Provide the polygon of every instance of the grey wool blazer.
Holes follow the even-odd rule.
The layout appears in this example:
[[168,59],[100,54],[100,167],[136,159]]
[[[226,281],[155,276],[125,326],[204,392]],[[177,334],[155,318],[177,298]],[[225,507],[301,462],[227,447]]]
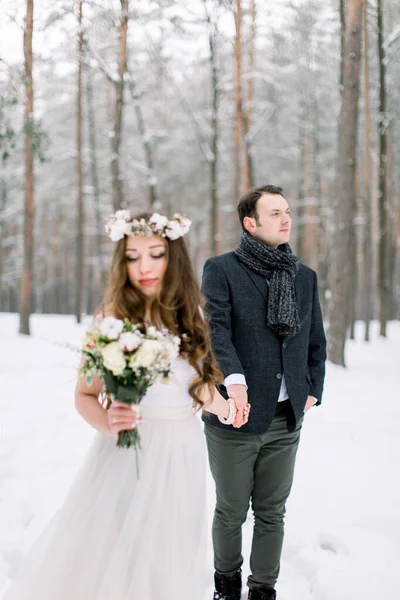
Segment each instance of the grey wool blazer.
[[[315,396],[321,404],[325,373],[326,341],[318,293],[317,274],[302,263],[295,280],[295,291],[301,326],[300,332],[294,336],[280,336],[267,325],[266,317],[269,288],[266,278],[250,269],[238,260],[233,251],[210,259],[205,263],[202,284],[202,291],[206,300],[205,308],[210,327],[213,350],[220,368],[225,378],[235,372],[245,375],[248,388],[248,400],[252,407],[249,420],[239,431],[250,434],[260,434],[267,430],[275,413],[283,372],[296,424],[301,419],[308,395]],[[216,416],[206,413],[205,420],[209,425],[236,430],[220,423]],[[225,386],[220,386],[221,393],[227,398]]]

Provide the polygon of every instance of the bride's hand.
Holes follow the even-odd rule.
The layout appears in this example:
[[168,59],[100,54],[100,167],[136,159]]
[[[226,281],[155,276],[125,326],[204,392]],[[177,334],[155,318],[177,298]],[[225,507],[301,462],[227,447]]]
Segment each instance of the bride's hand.
[[111,407],[107,411],[107,417],[109,429],[111,435],[118,435],[120,431],[126,430],[135,429],[138,423],[138,418],[135,407],[117,401],[113,401]]

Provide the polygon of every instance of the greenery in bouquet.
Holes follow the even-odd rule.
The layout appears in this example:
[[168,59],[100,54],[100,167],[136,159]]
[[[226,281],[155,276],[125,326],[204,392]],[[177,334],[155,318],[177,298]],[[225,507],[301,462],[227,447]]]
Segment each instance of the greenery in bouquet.
[[[99,375],[104,382],[107,394],[113,399],[131,405],[139,405],[148,388],[161,376],[166,382],[170,372],[172,361],[179,355],[180,338],[167,331],[160,331],[152,326],[146,328],[141,324],[133,324],[127,319],[122,320],[107,316],[100,323],[95,323],[86,333],[82,350],[85,360],[81,368],[81,372],[90,386],[95,375]],[[140,443],[139,432],[137,428],[120,432],[118,438],[117,445],[121,447],[137,447]]]

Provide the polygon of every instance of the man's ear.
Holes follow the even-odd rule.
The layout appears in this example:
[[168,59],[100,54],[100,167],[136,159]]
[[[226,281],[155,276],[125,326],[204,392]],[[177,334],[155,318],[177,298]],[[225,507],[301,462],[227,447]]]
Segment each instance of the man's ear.
[[243,222],[244,227],[248,233],[253,234],[256,229],[256,220],[253,218],[249,217],[245,216],[247,217],[244,217]]

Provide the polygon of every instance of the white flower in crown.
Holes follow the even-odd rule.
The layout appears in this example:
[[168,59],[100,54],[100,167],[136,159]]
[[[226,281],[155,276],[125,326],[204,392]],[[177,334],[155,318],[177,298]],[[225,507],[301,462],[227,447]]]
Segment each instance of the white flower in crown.
[[167,230],[165,234],[169,239],[174,240],[178,239],[178,238],[183,236],[189,231],[191,224],[190,219],[184,218],[178,213],[176,213],[173,218],[173,219],[169,221]]
[[115,215],[114,215],[116,220],[123,220],[127,221],[131,220],[131,215],[129,210],[124,209],[116,211]]
[[158,213],[154,213],[149,219],[149,223],[152,228],[154,232],[161,232],[168,226],[169,222],[167,217]]
[[113,215],[109,216],[106,220],[105,225],[105,229],[107,233],[112,241],[116,242],[122,239],[125,235],[129,235],[130,231],[130,226],[131,216],[129,210],[119,210]]
[[145,236],[159,235],[162,237],[166,237],[173,241],[187,234],[191,226],[191,220],[176,213],[171,221],[165,216],[154,212],[148,220],[144,218],[138,219],[132,219],[129,210],[118,210],[115,214],[108,217],[105,224],[105,230],[112,241],[116,242],[121,240],[125,236],[132,236],[136,235]]

